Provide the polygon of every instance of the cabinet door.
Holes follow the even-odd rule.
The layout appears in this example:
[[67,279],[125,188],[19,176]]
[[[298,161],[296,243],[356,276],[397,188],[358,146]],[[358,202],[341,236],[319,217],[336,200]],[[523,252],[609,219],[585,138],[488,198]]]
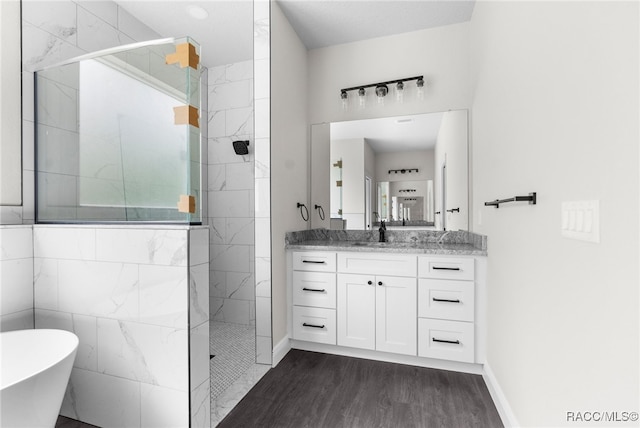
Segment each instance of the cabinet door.
[[417,286],[415,278],[377,276],[375,284],[376,288],[376,349],[382,351],[410,355],[417,355]]
[[373,276],[366,275],[338,274],[337,279],[337,344],[341,346],[347,346],[364,349],[375,349],[375,301],[376,287]]

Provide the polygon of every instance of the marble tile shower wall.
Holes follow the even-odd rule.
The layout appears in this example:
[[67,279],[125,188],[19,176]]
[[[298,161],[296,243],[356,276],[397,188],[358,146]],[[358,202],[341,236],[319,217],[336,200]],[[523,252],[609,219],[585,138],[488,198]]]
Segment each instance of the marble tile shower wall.
[[6,331],[33,328],[33,257],[32,230],[31,226],[17,226],[0,226],[0,331]]
[[206,427],[210,418],[209,396],[208,265],[208,232],[206,228],[138,228],[47,226],[35,225],[34,230],[34,272],[35,328],[57,328],[72,331],[80,338],[80,344],[61,412],[65,416],[103,427],[139,427],[188,426],[191,413],[191,426]]
[[79,1],[63,0],[49,1],[23,0],[22,5],[22,78],[23,155],[23,207],[0,207],[0,224],[32,224],[35,218],[34,187],[34,89],[33,71],[90,52],[131,43],[160,38],[158,34],[112,1]]
[[[254,234],[254,150],[253,135],[253,66],[251,60],[242,62],[209,68],[208,93],[209,121],[208,156],[208,223],[210,227],[211,247],[211,276],[210,299],[211,315],[213,320],[247,325],[255,325]],[[232,145],[233,140],[251,140],[249,155],[236,155]]]
[[256,323],[256,341],[257,363],[272,364],[272,352],[271,273],[271,248],[270,147],[270,0],[254,0],[254,62],[255,136],[255,243]]

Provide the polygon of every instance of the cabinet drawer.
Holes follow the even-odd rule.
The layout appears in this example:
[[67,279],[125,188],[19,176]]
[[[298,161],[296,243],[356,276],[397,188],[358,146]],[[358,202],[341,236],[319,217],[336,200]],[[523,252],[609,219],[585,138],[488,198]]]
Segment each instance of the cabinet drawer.
[[336,345],[336,311],[331,309],[293,306],[293,339],[300,340]]
[[310,271],[325,272],[336,272],[336,252],[293,252],[292,256],[293,258],[293,269],[296,270]]
[[422,278],[448,279],[469,280],[474,280],[474,258],[452,258],[418,257],[418,276]]
[[424,318],[434,318],[441,319],[474,322],[474,282],[470,281],[459,281],[428,279],[420,278],[418,288],[418,316]]
[[425,357],[474,363],[474,324],[468,322],[427,319],[418,318],[418,356]]
[[293,305],[308,306],[335,309],[336,305],[336,273],[319,272],[293,271]]
[[380,275],[390,275],[397,276],[416,277],[417,256],[387,254],[357,253],[338,253],[338,272],[349,273]]

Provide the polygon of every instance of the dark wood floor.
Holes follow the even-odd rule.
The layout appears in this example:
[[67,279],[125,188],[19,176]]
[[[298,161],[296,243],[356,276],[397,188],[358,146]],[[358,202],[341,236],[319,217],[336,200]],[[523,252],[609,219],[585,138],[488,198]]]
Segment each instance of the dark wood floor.
[[[291,350],[277,367],[268,372],[217,427],[224,428],[252,427],[331,428],[345,427],[423,428],[504,427],[481,376],[475,375],[296,350]],[[90,425],[60,416],[55,428],[95,428]]]
[[293,350],[276,367],[268,372],[217,427],[224,428],[251,427],[290,427],[294,428],[339,427],[391,427],[395,428],[424,427],[503,427],[502,423],[484,382],[481,376],[310,352]]

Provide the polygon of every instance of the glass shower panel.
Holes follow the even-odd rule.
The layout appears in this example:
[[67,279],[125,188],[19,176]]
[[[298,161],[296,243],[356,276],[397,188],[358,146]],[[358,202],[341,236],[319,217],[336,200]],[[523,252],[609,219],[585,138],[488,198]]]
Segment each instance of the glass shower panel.
[[[180,48],[188,45],[188,53],[196,53],[199,47],[190,39],[168,40],[139,44],[86,56],[36,73],[37,222],[149,222],[200,223],[201,174],[199,114],[200,100],[200,65],[188,56],[186,66]],[[172,56],[179,59],[172,62]]]

